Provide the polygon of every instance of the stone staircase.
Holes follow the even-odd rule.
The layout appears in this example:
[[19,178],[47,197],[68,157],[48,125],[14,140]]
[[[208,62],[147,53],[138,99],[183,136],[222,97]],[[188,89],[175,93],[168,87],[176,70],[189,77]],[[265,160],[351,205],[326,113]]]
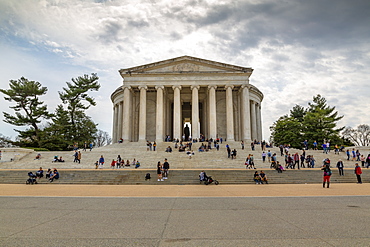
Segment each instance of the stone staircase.
[[[103,155],[105,159],[105,169],[110,168],[111,161],[121,155],[122,159],[132,161],[134,158],[140,161],[141,165],[140,169],[155,169],[158,161],[162,162],[167,157],[172,169],[210,169],[214,168],[227,169],[235,169],[244,168],[244,162],[249,153],[254,155],[256,167],[265,169],[270,167],[267,162],[263,163],[261,156],[262,152],[260,147],[257,146],[255,151],[251,151],[250,147],[246,146],[245,150],[241,150],[239,142],[229,142],[230,147],[237,150],[237,158],[233,160],[227,158],[227,154],[225,146],[225,142],[220,145],[220,150],[213,149],[207,152],[198,152],[199,143],[192,144],[195,155],[190,160],[185,152],[179,152],[174,148],[172,153],[166,153],[165,149],[168,145],[173,147],[173,143],[158,143],[157,151],[147,151],[146,143],[130,142],[126,142],[121,144],[113,144],[105,147],[95,148],[91,151],[81,151],[82,155],[81,164],[73,163],[73,151],[42,152],[29,152],[29,150],[21,155],[17,153],[11,153],[16,157],[15,161],[11,162],[7,160],[0,162],[0,169],[37,169],[41,166],[45,169],[49,168],[66,169],[95,169],[94,163],[99,159],[100,155]],[[319,150],[307,150],[305,155],[314,155],[316,162],[316,167],[321,167],[322,160],[329,157],[332,161],[332,166],[335,165],[339,158],[343,160],[346,168],[353,168],[355,162],[350,161],[346,161],[346,156],[343,152],[336,156],[333,151],[328,154],[324,154]],[[277,147],[271,149],[271,153],[277,153],[278,162],[284,163],[284,157],[279,155],[281,153]],[[65,162],[61,163],[52,163],[54,155],[62,156]],[[370,147],[363,147],[358,149],[366,156],[370,151]],[[290,153],[298,152],[300,155],[302,151],[291,148]],[[41,154],[41,160],[34,160],[37,153]],[[0,149],[9,156],[7,149]]]
[[[195,185],[200,183],[198,177],[201,170],[170,170],[169,178],[162,182],[157,182],[156,170],[145,169],[133,170],[135,169],[97,170],[76,170],[76,169],[59,170],[61,176],[59,180],[55,180],[54,184],[87,184],[110,185],[137,185],[142,184],[151,185],[160,184],[183,185]],[[322,183],[322,171],[318,169],[307,169],[303,170],[288,170],[278,174],[275,170],[264,170],[270,184],[299,184]],[[254,184],[253,175],[256,170],[238,169],[239,170],[229,169],[206,169],[206,173],[211,176],[222,184]],[[22,184],[26,183],[28,170],[0,170],[0,184]],[[334,168],[331,183],[356,183],[357,181],[352,169],[345,169],[345,176],[339,176]],[[370,171],[364,168],[362,178],[364,183],[370,182]],[[38,179],[39,184],[45,184],[49,183],[46,178]],[[146,173],[150,173],[152,178],[149,181],[144,179]]]
[[[55,152],[22,152],[15,161],[0,161],[0,183],[25,183],[29,171],[36,172],[41,165],[45,171],[49,168],[57,168],[61,174],[61,179],[55,183],[79,184],[199,184],[198,175],[202,169],[223,184],[240,184],[253,183],[253,174],[255,170],[245,169],[244,162],[248,154],[253,154],[258,172],[263,168],[269,179],[270,183],[321,183],[322,173],[320,169],[323,159],[329,157],[332,161],[333,168],[340,157],[344,162],[345,168],[345,176],[339,177],[334,167],[333,169],[332,182],[350,183],[357,182],[353,172],[355,162],[346,160],[345,152],[337,155],[332,152],[324,155],[321,150],[307,150],[305,155],[314,155],[317,169],[288,170],[281,174],[269,168],[268,162],[262,163],[261,148],[257,146],[255,151],[251,151],[250,147],[246,146],[245,150],[241,150],[239,142],[229,142],[230,147],[238,151],[237,158],[233,160],[227,158],[225,142],[220,145],[220,150],[213,149],[207,152],[198,152],[199,143],[193,144],[194,156],[190,159],[186,154],[175,149],[170,154],[164,151],[167,146],[173,147],[173,143],[157,143],[157,151],[147,151],[146,143],[132,143],[127,142],[120,144],[114,144],[99,148],[95,148],[91,151],[81,151],[82,155],[81,164],[73,163],[73,151]],[[127,168],[113,170],[109,167],[112,159],[116,159],[118,153],[123,159],[131,161],[135,158],[140,161],[141,165],[139,169]],[[162,182],[157,182],[155,169],[158,161],[162,162],[166,157],[169,161],[171,170],[170,180]],[[104,156],[106,161],[104,169],[95,169],[94,163],[99,159],[100,155]],[[284,165],[284,157],[280,156],[279,148],[272,148],[270,152],[278,154],[278,160]],[[54,155],[63,156],[64,163],[51,163]],[[370,151],[368,147],[358,148],[366,156]],[[147,172],[151,173],[152,177],[151,181],[145,181],[144,177]],[[366,167],[363,174],[364,182],[369,181]],[[41,153],[41,160],[34,160],[37,153]],[[11,154],[7,149],[1,149],[4,153]],[[291,153],[303,151],[291,149]],[[44,178],[41,183],[48,183]]]

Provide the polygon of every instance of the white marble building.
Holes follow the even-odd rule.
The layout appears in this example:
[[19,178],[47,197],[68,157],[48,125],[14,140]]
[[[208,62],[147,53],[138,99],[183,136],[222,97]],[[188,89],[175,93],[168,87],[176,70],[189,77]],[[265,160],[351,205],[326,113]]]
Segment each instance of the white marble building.
[[231,65],[203,59],[187,56],[175,58],[125,69],[119,70],[123,80],[123,85],[116,89],[111,96],[113,104],[113,142],[117,142],[121,137],[126,141],[134,142],[147,140],[160,142],[165,140],[166,135],[179,140],[187,132],[184,128],[187,124],[191,138],[199,138],[201,133],[207,138],[221,137],[225,140],[234,141],[243,140],[247,143],[255,139],[262,140],[261,105],[263,94],[254,86],[249,83],[249,78],[254,70],[250,68]]

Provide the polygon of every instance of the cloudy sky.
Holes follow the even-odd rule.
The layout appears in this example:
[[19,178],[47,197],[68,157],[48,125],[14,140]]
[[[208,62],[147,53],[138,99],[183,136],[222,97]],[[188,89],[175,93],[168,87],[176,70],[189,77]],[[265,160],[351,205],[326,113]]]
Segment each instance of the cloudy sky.
[[[266,140],[270,135],[269,126],[281,116],[288,113],[295,103],[306,107],[314,95],[320,94],[344,116],[339,125],[355,127],[360,124],[370,124],[370,115],[367,111],[370,107],[370,1],[366,0],[259,0],[184,0],[180,1],[168,0],[19,0],[0,0],[0,88],[8,88],[9,79],[18,79],[23,76],[30,80],[38,81],[50,90],[41,99],[47,103],[50,112],[60,103],[58,92],[73,78],[86,74],[97,73],[102,87],[97,93],[92,93],[98,105],[87,112],[101,129],[111,133],[112,123],[112,104],[110,100],[111,93],[123,83],[117,70],[186,55],[255,69],[249,82],[261,90],[265,97],[262,105],[263,133]],[[4,123],[1,113],[0,133],[15,139],[14,126]],[[9,108],[10,104],[1,97],[0,112],[12,112]]]

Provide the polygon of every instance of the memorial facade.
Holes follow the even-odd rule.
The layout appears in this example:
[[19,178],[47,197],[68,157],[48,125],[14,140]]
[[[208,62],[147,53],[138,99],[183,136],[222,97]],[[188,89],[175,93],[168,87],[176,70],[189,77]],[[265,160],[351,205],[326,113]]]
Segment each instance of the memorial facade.
[[121,139],[134,142],[146,140],[160,142],[165,140],[168,136],[172,139],[192,138],[197,140],[202,135],[208,138],[222,138],[229,141],[241,141],[262,140],[261,103],[264,95],[254,86],[249,83],[249,79],[254,69],[187,56],[180,57],[120,70],[119,72],[123,79],[123,84],[112,93],[111,98],[113,105],[113,133],[112,138],[114,143]]

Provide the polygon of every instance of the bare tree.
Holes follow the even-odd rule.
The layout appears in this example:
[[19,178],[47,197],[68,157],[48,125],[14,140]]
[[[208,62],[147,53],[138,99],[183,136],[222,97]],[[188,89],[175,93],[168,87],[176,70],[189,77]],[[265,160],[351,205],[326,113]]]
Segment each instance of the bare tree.
[[357,146],[369,146],[370,142],[370,126],[365,124],[364,124],[357,126],[357,129],[353,129],[352,127],[346,127],[343,132],[343,137],[347,138],[349,140]]
[[13,141],[8,137],[3,135],[3,134],[0,133],[0,147],[15,147],[15,145],[13,145]]
[[105,146],[110,144],[112,140],[108,132],[104,131],[99,129],[95,135],[94,146],[99,147]]

